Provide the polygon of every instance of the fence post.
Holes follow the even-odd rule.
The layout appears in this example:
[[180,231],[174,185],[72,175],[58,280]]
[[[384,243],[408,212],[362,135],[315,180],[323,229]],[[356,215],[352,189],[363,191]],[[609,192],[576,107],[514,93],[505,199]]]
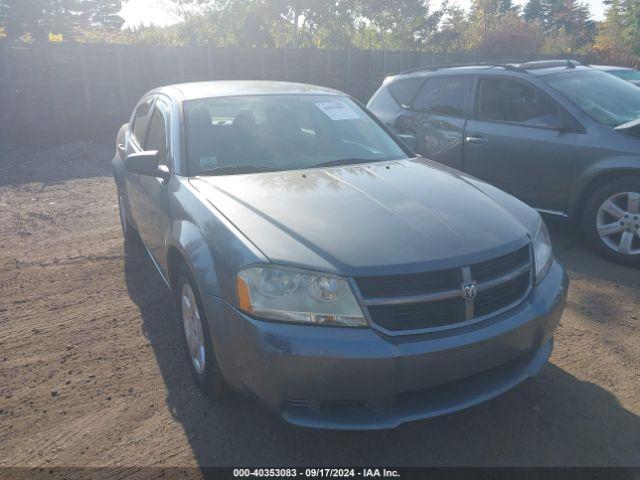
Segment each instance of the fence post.
[[213,52],[211,46],[206,46],[206,50],[208,69],[209,80],[213,80],[214,78]]
[[125,86],[124,70],[123,61],[123,45],[116,45],[116,58],[119,88],[121,113],[126,116],[127,114],[127,108],[129,104],[128,99],[127,92]]
[[81,74],[83,83],[83,91],[85,106],[85,111],[88,112],[90,108],[91,104],[91,96],[86,61],[86,49],[84,45],[80,45],[80,54],[79,58],[81,70]]
[[23,123],[22,116],[17,106],[16,91],[14,77],[14,66],[12,54],[12,50],[8,44],[3,47],[4,55],[4,60],[6,67],[7,83],[9,91],[9,99],[11,106],[11,117],[12,121],[9,128],[10,134],[10,138],[15,136],[15,132],[23,131],[22,124]]
[[351,89],[351,50],[348,46],[346,49],[346,57],[345,62],[346,60],[345,85],[345,91],[349,94],[355,96]]
[[44,48],[41,48],[41,54],[44,58],[43,63],[46,72],[45,75],[49,100],[49,107],[50,125],[54,125],[53,129],[54,133],[53,136],[56,142],[60,141],[61,134],[60,131],[60,127],[58,120],[57,110],[55,106],[55,92],[51,69],[51,58],[54,47],[49,44],[45,44]]

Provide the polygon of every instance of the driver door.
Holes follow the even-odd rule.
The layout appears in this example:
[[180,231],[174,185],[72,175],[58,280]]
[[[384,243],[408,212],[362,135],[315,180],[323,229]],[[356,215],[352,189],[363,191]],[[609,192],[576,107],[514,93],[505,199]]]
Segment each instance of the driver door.
[[[166,239],[170,223],[167,187],[169,180],[150,176],[140,175],[140,186],[142,194],[142,212],[138,226],[139,232],[151,255],[163,274],[167,272],[166,255]],[[145,137],[144,146],[145,151],[158,150],[158,167],[168,172],[172,171],[170,150],[170,108],[167,100],[159,96],[151,113]]]

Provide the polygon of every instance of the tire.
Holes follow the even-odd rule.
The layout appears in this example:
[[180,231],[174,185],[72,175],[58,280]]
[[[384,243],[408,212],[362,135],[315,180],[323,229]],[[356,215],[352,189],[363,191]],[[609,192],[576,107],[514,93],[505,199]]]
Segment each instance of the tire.
[[[212,343],[208,322],[202,304],[200,294],[188,268],[183,264],[178,271],[175,294],[178,322],[182,326],[184,346],[188,364],[195,382],[202,391],[212,398],[221,396],[226,390],[226,384],[219,368]],[[199,327],[201,338],[197,339]],[[198,344],[199,348],[193,348]]]
[[138,233],[134,226],[130,222],[128,213],[127,212],[127,204],[121,191],[118,188],[118,198],[119,216],[124,239],[125,243],[133,244],[138,243],[140,238]]
[[607,258],[617,263],[628,266],[640,267],[640,176],[630,176],[626,178],[618,178],[604,184],[595,190],[588,200],[583,213],[582,227],[588,242],[597,251]]

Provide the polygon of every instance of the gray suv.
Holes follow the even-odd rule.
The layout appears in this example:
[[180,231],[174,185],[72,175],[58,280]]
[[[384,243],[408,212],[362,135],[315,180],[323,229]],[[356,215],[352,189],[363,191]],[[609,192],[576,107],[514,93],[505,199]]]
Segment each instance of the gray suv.
[[616,77],[570,60],[515,64],[454,67],[408,72],[387,78],[368,103],[369,109],[419,154],[480,178],[512,194],[542,212],[578,220],[589,243],[608,258],[626,265],[640,266],[640,89]]

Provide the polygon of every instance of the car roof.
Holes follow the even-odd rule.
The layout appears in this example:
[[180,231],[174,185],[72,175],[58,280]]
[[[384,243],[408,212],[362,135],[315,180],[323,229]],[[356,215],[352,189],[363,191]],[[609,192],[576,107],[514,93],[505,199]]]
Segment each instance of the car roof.
[[176,84],[170,85],[153,90],[148,93],[178,93],[183,101],[205,98],[247,95],[305,94],[314,95],[347,95],[337,90],[306,84],[289,82],[275,81],[255,81],[251,80],[247,81],[208,81]]

